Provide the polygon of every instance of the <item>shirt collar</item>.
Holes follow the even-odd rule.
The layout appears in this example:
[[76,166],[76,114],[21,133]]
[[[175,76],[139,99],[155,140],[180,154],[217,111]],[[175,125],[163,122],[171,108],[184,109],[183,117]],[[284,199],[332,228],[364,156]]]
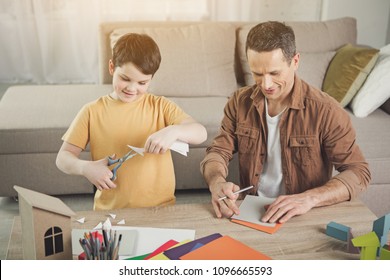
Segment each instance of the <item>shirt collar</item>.
[[296,75],[295,74],[294,81],[294,85],[292,91],[290,100],[290,104],[287,106],[290,108],[299,110],[305,108],[303,100],[302,85],[302,80]]

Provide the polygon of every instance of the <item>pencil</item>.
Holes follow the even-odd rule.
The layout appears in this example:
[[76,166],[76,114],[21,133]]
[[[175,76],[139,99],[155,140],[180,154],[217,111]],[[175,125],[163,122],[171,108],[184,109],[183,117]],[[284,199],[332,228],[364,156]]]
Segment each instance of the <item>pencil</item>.
[[[241,189],[233,193],[234,194],[238,194],[245,191],[250,189],[254,187],[252,186],[248,186],[250,187],[247,187],[243,189]],[[222,197],[218,199],[219,201],[223,200],[227,198],[227,196],[223,196],[225,197]]]
[[119,249],[121,241],[122,235],[121,233],[119,236],[118,244],[115,246],[112,258],[112,260],[117,260],[119,256]]
[[105,229],[102,229],[103,238],[104,242],[104,246],[107,247],[108,246],[108,242],[107,233]]

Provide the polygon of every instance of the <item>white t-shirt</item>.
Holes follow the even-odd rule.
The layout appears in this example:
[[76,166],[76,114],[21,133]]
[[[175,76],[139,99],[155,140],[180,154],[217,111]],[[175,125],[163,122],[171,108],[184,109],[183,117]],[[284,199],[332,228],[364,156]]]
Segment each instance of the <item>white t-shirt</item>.
[[268,197],[276,197],[280,195],[285,193],[285,189],[283,179],[281,157],[280,135],[279,126],[280,118],[284,111],[273,117],[269,116],[268,111],[267,100],[265,103],[266,113],[266,117],[268,129],[267,146],[267,158],[264,164],[262,173],[258,185],[258,194]]

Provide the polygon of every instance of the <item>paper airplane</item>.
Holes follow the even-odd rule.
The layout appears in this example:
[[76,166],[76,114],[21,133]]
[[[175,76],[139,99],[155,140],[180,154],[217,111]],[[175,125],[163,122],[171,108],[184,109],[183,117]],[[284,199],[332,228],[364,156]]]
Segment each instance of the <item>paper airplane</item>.
[[[181,141],[176,141],[171,145],[170,150],[174,151],[183,155],[186,156],[189,151],[189,144]],[[127,145],[129,148],[133,150],[137,153],[141,155],[145,152],[145,149],[143,148],[136,147],[129,145]]]
[[121,220],[116,224],[120,225],[124,225],[125,224],[125,220],[123,219]]
[[189,147],[188,143],[183,142],[179,141],[175,141],[170,148],[170,149],[183,155],[186,156],[189,151]]
[[85,222],[85,217],[81,218],[76,221],[82,224]]
[[128,145],[129,149],[130,148],[138,154],[142,155],[143,157],[144,155],[144,150],[146,149],[142,148],[136,147]]

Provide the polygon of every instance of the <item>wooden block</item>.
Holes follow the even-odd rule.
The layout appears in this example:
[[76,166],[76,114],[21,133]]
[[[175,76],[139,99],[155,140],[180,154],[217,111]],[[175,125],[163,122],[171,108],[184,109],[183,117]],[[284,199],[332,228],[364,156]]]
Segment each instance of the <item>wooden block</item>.
[[[380,241],[380,246],[383,247],[387,242],[387,235],[390,229],[390,213],[388,214],[383,216],[374,221],[373,226],[373,230],[377,235]],[[379,249],[377,253],[379,257],[379,254],[380,250]]]
[[375,232],[373,231],[369,233],[352,239],[352,244],[356,247],[361,247],[361,252],[360,259],[363,260],[375,260],[377,255],[377,250],[380,244],[379,239]]
[[360,250],[359,247],[357,247],[353,246],[352,242],[353,236],[352,232],[350,231],[348,235],[347,248],[347,252],[353,254],[360,254]]
[[326,229],[326,234],[339,240],[344,241],[348,241],[348,238],[350,230],[351,230],[350,227],[334,222],[329,222]]
[[[377,235],[379,239],[380,243],[380,247],[383,247],[387,242],[387,233],[389,232],[390,228],[390,213],[388,214],[383,216],[374,221],[373,226],[373,230]],[[378,248],[377,255],[378,257],[380,254],[380,248]]]
[[390,260],[390,251],[388,246],[383,246],[385,247],[380,248],[380,254],[379,259],[382,260]]

